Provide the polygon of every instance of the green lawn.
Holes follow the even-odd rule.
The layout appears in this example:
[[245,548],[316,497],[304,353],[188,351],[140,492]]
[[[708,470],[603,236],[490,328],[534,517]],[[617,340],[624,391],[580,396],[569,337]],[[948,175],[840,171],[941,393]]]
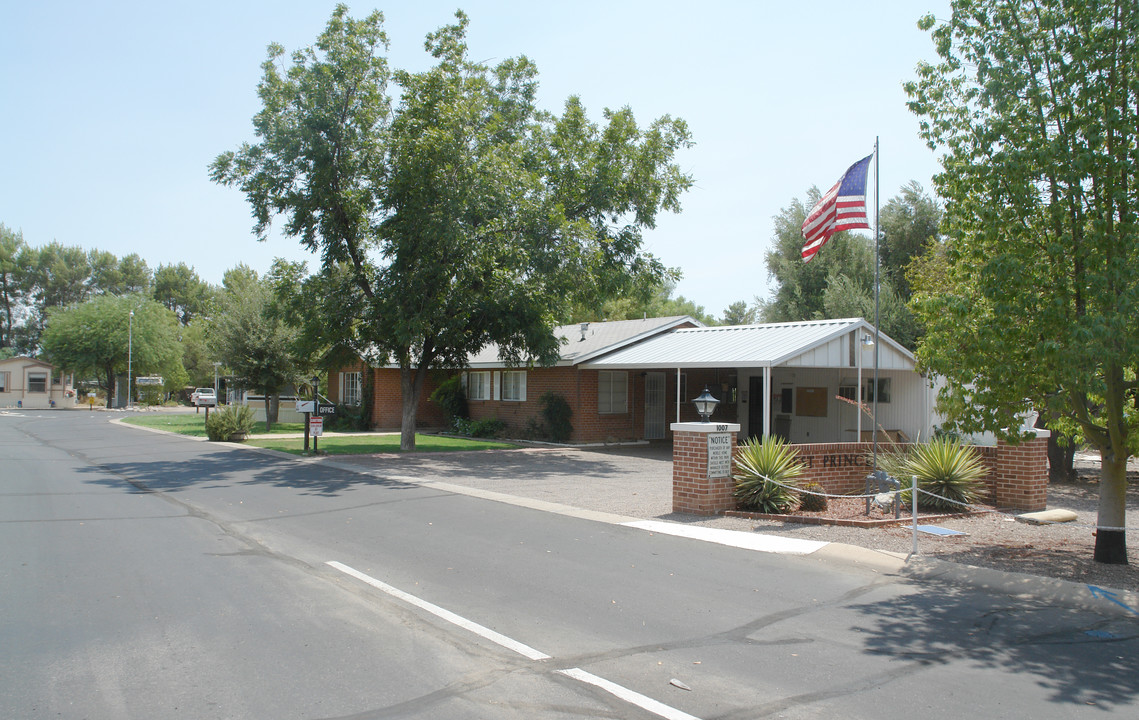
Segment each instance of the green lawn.
[[[384,453],[399,453],[400,438],[398,434],[389,435],[341,435],[323,436],[318,439],[318,448],[322,454],[340,455]],[[444,436],[416,434],[416,452],[441,452],[498,449],[512,449],[518,446],[505,442],[477,440]],[[296,454],[303,454],[303,438],[282,438],[280,439],[255,439],[247,441],[250,445]]]
[[[399,435],[348,434],[344,435],[326,435],[319,438],[318,446],[320,451],[332,455],[387,453],[399,453]],[[145,415],[124,419],[125,423],[196,437],[206,437],[204,424],[205,411],[195,414]],[[454,437],[416,434],[416,452],[439,452],[496,449],[512,449],[518,446],[504,442],[477,440]],[[295,454],[303,454],[304,438],[248,439],[248,444]],[[271,435],[304,433],[303,423],[275,423]],[[264,422],[255,424],[253,434],[264,434]]]
[[[164,430],[179,434],[200,437],[205,437],[205,413],[204,409],[199,413],[191,414],[147,415],[128,418],[123,421],[129,424]],[[277,423],[273,425],[271,434],[281,434],[304,433],[303,423]],[[255,423],[253,430],[253,434],[261,434],[265,432],[264,422]]]

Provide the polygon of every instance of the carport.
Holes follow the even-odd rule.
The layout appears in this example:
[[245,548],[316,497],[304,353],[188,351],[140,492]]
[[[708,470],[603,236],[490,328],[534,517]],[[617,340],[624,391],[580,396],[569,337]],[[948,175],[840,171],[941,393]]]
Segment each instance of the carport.
[[[797,444],[871,441],[875,423],[898,440],[931,437],[933,425],[933,398],[929,382],[916,371],[913,354],[861,318],[802,322],[678,329],[586,362],[582,367],[600,370],[675,372],[677,423],[681,420],[681,411],[706,383],[721,403],[712,419],[741,423],[741,436],[777,435]],[[877,398],[877,422],[859,409],[859,403],[869,411]]]

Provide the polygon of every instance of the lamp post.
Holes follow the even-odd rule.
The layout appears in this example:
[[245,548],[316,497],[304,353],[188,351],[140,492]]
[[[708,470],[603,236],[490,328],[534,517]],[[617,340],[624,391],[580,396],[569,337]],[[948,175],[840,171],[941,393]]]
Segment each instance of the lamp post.
[[127,390],[127,402],[126,406],[129,411],[131,405],[131,385],[133,350],[133,324],[134,310],[132,309],[129,313],[128,342],[128,369]]
[[719,403],[719,401],[711,395],[706,385],[702,394],[693,400],[695,406],[704,423],[710,422],[709,418]]

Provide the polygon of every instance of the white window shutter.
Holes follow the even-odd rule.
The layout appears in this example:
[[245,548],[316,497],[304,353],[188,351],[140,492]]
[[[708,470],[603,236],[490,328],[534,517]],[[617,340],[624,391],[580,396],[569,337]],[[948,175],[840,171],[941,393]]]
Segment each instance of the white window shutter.
[[501,371],[494,371],[493,376],[493,400],[501,400],[502,393],[501,390],[501,379],[502,375]]

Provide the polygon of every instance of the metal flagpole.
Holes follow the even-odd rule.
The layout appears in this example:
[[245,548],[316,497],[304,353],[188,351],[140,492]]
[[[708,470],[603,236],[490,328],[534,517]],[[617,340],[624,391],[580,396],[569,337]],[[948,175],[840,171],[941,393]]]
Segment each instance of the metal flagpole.
[[[875,308],[875,315],[874,326],[875,331],[874,352],[873,398],[873,414],[871,431],[873,438],[873,473],[867,476],[865,493],[866,497],[866,514],[870,515],[871,503],[870,499],[871,487],[871,477],[878,471],[878,421],[877,417],[878,409],[879,385],[880,321],[879,297],[880,285],[879,236],[878,196],[879,192],[879,139],[877,135],[874,148],[875,202],[874,224],[875,268],[875,284],[874,288]],[[862,402],[860,386],[858,402]]]
[[874,439],[873,456],[874,471],[878,469],[878,421],[877,417],[880,391],[879,378],[880,332],[880,310],[879,305],[880,283],[880,270],[879,247],[880,242],[879,217],[879,137],[876,136],[874,153],[875,183],[875,217],[874,230],[875,252],[875,345],[874,356],[875,362],[874,377],[873,435]]

